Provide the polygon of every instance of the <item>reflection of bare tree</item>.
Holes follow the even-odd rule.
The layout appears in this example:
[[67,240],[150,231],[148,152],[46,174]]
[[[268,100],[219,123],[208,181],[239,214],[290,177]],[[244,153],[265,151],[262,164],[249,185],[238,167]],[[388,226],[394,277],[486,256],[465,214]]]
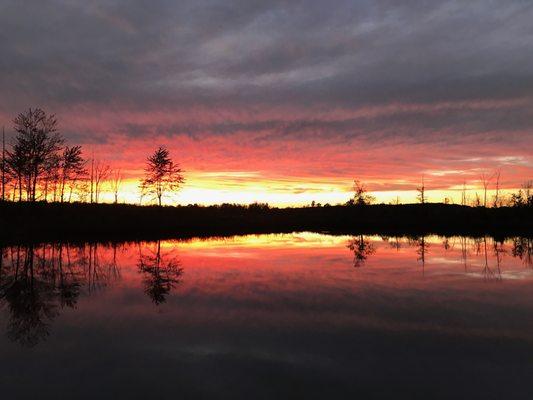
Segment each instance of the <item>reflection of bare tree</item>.
[[463,262],[465,273],[468,269],[467,264],[468,251],[467,246],[467,239],[466,237],[462,237],[460,238],[461,248],[461,257]]
[[517,237],[518,238],[513,238],[512,243],[513,241],[511,253],[513,257],[517,257],[522,260],[527,268],[533,268],[533,241],[531,238]]
[[87,285],[95,265],[92,261],[87,264],[86,248],[92,246],[82,246],[74,247],[63,244],[46,244],[38,246],[18,246],[7,249],[0,249],[0,302],[6,304],[10,315],[7,329],[9,338],[26,346],[34,346],[47,337],[49,333],[49,325],[64,307],[75,308],[83,287]]
[[397,236],[394,237],[382,236],[382,240],[385,242],[387,242],[390,247],[395,249],[398,251],[400,250],[401,246],[401,241],[399,237]]
[[117,265],[117,244],[111,244],[113,251],[113,259],[102,262],[101,257],[101,247],[107,248],[110,246],[97,243],[90,243],[81,248],[81,261],[83,264],[83,278],[87,288],[90,293],[105,289],[109,283],[120,279],[120,270]]
[[397,236],[395,236],[393,241],[391,241],[389,242],[390,246],[394,248],[398,251],[400,250],[401,246],[401,241],[399,237]]
[[495,239],[493,239],[493,252],[496,259],[497,267],[497,272],[500,277],[501,277],[501,264],[503,256],[503,254],[506,254],[507,252],[504,247],[504,242],[502,241],[498,241]]
[[418,256],[416,261],[421,261],[422,263],[422,269],[425,273],[426,254],[429,247],[429,245],[426,240],[426,236],[420,236],[422,237],[417,237],[413,239],[409,239],[409,245],[417,247],[416,252]]
[[[483,237],[482,241],[483,245],[484,265],[483,272],[485,279],[490,280],[502,280],[500,267],[501,259],[501,252],[495,247],[496,251],[495,253],[497,264],[496,269],[490,268],[488,260],[488,251],[487,238]],[[496,241],[494,245],[496,246]]]
[[363,235],[360,235],[351,239],[348,243],[347,247],[354,253],[353,266],[357,268],[357,267],[361,267],[365,263],[369,256],[375,253],[375,248],[369,240],[365,239]]
[[476,256],[478,256],[480,255],[482,251],[483,239],[481,238],[475,238],[473,241],[472,248],[473,246],[473,251],[475,252]]
[[154,251],[149,255],[142,254],[140,246],[139,249],[140,254],[139,259],[139,270],[144,276],[143,280],[145,287],[145,292],[157,306],[158,305],[165,302],[167,296],[175,286],[180,283],[183,270],[180,266],[179,260],[175,257],[165,260],[165,256],[161,252],[161,242],[157,241]]

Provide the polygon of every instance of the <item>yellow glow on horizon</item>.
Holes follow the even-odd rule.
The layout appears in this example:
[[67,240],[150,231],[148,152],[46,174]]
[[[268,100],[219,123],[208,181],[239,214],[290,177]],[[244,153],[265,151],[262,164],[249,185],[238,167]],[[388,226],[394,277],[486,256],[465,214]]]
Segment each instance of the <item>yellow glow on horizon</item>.
[[[331,178],[317,179],[293,177],[288,178],[264,177],[255,172],[192,172],[187,174],[186,181],[181,190],[163,198],[163,205],[186,205],[191,204],[210,205],[226,203],[238,204],[267,203],[273,206],[284,207],[310,205],[313,201],[322,205],[328,204],[333,205],[346,203],[353,195],[351,188],[353,181],[339,178]],[[375,203],[395,204],[398,200],[399,204],[417,203],[417,193],[414,184],[412,190],[382,190],[368,192],[376,199]],[[118,198],[118,203],[143,204],[154,204],[156,200],[145,196],[141,199],[138,179],[129,178],[124,180],[120,188]],[[462,185],[455,185],[447,189],[431,190],[428,184],[426,194],[428,202],[443,202],[446,198],[450,203],[461,204]],[[470,185],[466,187],[469,204],[472,203],[477,193],[483,201],[483,188]],[[114,201],[114,196],[108,184],[104,183],[100,197],[101,202],[110,203]],[[503,197],[519,189],[508,189],[499,191]],[[488,190],[487,195],[488,202],[492,202],[495,190]],[[387,183],[405,185],[405,181],[394,181]],[[383,186],[388,182],[378,182]]]
[[[215,238],[211,237],[207,239],[195,238],[186,241],[180,240],[169,240],[161,241],[161,249],[173,250],[178,246],[181,253],[188,251],[194,251],[201,250],[204,255],[207,253],[218,254],[220,249],[224,249],[224,255],[233,254],[244,254],[242,253],[228,253],[227,248],[244,249],[266,248],[271,249],[296,249],[303,248],[308,249],[331,248],[338,248],[344,246],[355,237],[352,235],[331,235],[320,233],[304,231],[306,232],[289,233],[259,234],[242,235],[227,237]],[[436,235],[429,235],[424,238],[426,245],[442,244],[443,238]],[[379,235],[364,235],[365,240],[375,243],[384,243],[383,237]],[[406,242],[407,238],[400,236],[401,242]],[[206,247],[206,243],[210,244]]]

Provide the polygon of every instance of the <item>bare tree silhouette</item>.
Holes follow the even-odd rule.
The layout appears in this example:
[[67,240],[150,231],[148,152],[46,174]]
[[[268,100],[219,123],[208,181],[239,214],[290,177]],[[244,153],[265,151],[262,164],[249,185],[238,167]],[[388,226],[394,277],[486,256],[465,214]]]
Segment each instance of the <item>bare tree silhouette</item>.
[[109,165],[105,164],[99,160],[96,160],[93,165],[94,192],[94,202],[99,203],[101,191],[102,191],[102,186],[105,181],[109,176],[111,172],[111,169]]
[[496,180],[495,183],[495,192],[494,196],[493,207],[499,207],[503,204],[501,204],[500,193],[500,182],[501,170],[497,170],[494,175]]
[[417,192],[418,192],[417,199],[421,204],[425,204],[427,200],[425,192],[426,192],[424,178],[422,178],[422,184],[421,186],[416,188]]
[[484,172],[482,173],[481,173],[479,178],[481,183],[483,187],[483,207],[487,207],[487,191],[491,180],[493,179],[494,175],[488,175],[488,174]]
[[120,189],[122,182],[122,174],[120,169],[118,169],[114,171],[112,175],[112,179],[111,183],[114,196],[114,203],[118,205],[118,197]]
[[461,205],[465,206],[467,203],[467,198],[466,183],[464,180],[463,183],[461,195]]

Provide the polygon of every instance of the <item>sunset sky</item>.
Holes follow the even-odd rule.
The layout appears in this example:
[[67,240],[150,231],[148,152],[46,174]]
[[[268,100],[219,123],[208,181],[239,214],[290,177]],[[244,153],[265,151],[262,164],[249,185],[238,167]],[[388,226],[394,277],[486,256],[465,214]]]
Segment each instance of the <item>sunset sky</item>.
[[120,200],[138,202],[138,185],[147,155],[160,145],[165,145],[186,172],[184,189],[167,203],[208,203],[265,201],[275,205],[345,202],[350,196],[352,181],[356,178],[366,183],[379,201],[389,202],[399,196],[402,202],[412,202],[423,177],[432,202],[451,197],[458,201],[464,180],[472,198],[480,190],[479,175],[501,170],[501,186],[513,191],[533,175],[533,3],[525,1],[262,1],[250,0],[228,1],[132,1],[3,0],[0,4],[0,122],[12,138],[12,121],[16,114],[30,107],[40,107],[60,118],[60,129],[70,144],[82,144],[85,153],[122,170],[126,179]]

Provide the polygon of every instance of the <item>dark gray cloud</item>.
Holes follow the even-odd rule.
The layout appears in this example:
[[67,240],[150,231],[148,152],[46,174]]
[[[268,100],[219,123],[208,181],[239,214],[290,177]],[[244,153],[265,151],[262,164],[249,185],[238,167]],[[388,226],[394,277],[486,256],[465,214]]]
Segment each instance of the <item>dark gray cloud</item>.
[[127,134],[140,135],[147,129],[158,132],[198,135],[208,131],[223,134],[244,130],[256,132],[269,131],[269,135],[337,135],[341,137],[373,134],[385,137],[418,135],[422,132],[473,133],[528,130],[532,128],[533,74],[533,4],[525,1],[268,1],[246,0],[224,1],[201,0],[179,1],[46,1],[4,0],[0,6],[0,106],[7,115],[29,106],[43,105],[55,111],[79,105],[121,110],[172,110],[196,107],[245,109],[289,106],[304,109],[350,109],[391,104],[429,104],[465,101],[509,101],[525,99],[525,105],[497,109],[394,112],[376,117],[338,118],[296,118],[292,121],[278,121],[276,115],[259,122],[232,121],[209,124],[196,120],[163,125],[124,124],[116,128]]

